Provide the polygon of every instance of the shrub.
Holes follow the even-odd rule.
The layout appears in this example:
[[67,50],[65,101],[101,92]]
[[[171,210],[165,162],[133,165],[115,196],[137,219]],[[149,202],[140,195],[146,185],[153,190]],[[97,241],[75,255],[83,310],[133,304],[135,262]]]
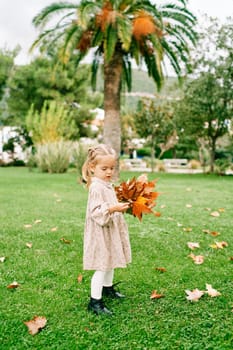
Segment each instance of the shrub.
[[188,165],[190,169],[196,169],[200,168],[201,165],[199,161],[194,159],[193,159],[189,161]]
[[79,143],[75,143],[74,146],[72,156],[72,162],[75,166],[77,170],[79,176],[80,175],[81,177],[82,171],[82,167],[86,159],[87,155],[87,151],[84,146]]
[[64,104],[54,101],[45,101],[42,109],[40,113],[34,109],[33,104],[31,107],[26,118],[27,128],[35,145],[38,144],[43,144],[54,143],[64,139],[69,140],[77,136],[77,129],[74,122],[72,110],[71,110]]
[[146,148],[143,148],[137,149],[137,155],[138,157],[142,157],[149,156],[150,158],[151,152],[150,148],[144,147]]
[[42,145],[38,145],[35,157],[38,167],[42,172],[57,173],[62,173],[66,172],[69,166],[72,153],[73,149],[73,143],[69,141],[65,141],[61,140],[61,141],[51,143],[47,143]]

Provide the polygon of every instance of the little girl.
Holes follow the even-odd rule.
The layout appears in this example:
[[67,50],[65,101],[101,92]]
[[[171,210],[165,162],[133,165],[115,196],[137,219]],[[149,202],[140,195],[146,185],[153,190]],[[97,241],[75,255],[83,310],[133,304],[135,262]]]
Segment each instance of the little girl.
[[95,270],[91,280],[91,297],[88,306],[88,310],[92,311],[96,314],[112,314],[112,312],[106,308],[102,300],[102,296],[108,296],[114,298],[122,298],[125,296],[115,290],[113,285],[114,269],[126,267],[127,263],[131,262],[131,251],[128,230],[123,214],[129,207],[129,203],[119,203],[116,197],[115,191],[111,183],[111,180],[114,173],[116,162],[116,152],[110,147],[104,144],[100,144],[94,147],[91,147],[88,151],[87,159],[82,168],[82,175],[89,188],[89,193],[86,213],[86,217],[84,237],[84,247],[83,264],[84,270]]

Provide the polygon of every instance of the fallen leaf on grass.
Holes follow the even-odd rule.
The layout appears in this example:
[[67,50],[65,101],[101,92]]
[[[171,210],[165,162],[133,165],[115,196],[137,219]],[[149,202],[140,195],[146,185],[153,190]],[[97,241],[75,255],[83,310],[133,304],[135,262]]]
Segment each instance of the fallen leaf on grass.
[[66,244],[69,244],[73,241],[63,238],[64,237],[60,238],[61,241]]
[[215,243],[210,245],[211,248],[218,249],[223,249],[223,248],[228,246],[228,243],[224,241],[220,241],[222,242],[215,242]]
[[218,210],[221,214],[221,212],[225,212],[225,208],[219,208]]
[[188,300],[196,302],[203,296],[205,292],[200,290],[196,288],[197,289],[192,290],[194,291],[186,290],[185,291],[188,296],[186,297],[187,299]]
[[156,267],[155,270],[156,270],[163,273],[167,271],[166,268],[162,267]]
[[231,261],[233,261],[233,256],[232,256],[228,259]]
[[195,242],[187,242],[188,247],[192,250],[194,250],[196,248],[200,248],[199,243]]
[[220,213],[218,211],[214,211],[209,214],[214,217],[219,217],[220,215]]
[[0,257],[0,262],[4,263],[2,262],[4,262],[6,258],[4,257]]
[[34,221],[34,224],[38,224],[42,222],[42,220],[38,219]]
[[163,297],[165,296],[163,294],[159,294],[158,295],[157,290],[153,290],[151,294],[150,299],[159,299]]
[[46,326],[47,320],[45,317],[39,316],[34,316],[34,318],[33,319],[28,321],[24,321],[24,323],[28,328],[30,334],[33,335],[37,334],[38,332]]
[[26,224],[25,223],[24,228],[31,228],[33,226],[30,224]]
[[193,259],[194,263],[199,265],[202,264],[203,264],[204,260],[204,256],[200,255],[197,255],[197,256],[192,253],[188,255],[189,257]]
[[189,227],[187,228],[183,228],[183,231],[186,232],[191,232],[192,230],[193,229]]
[[78,283],[81,283],[83,279],[83,278],[82,274],[79,274],[77,278]]
[[190,204],[186,204],[186,208],[192,208],[192,205]]
[[53,232],[57,231],[59,229],[57,227],[53,227],[53,229],[52,227],[50,231]]
[[26,243],[26,245],[29,249],[32,248],[33,244],[31,242],[27,242],[29,243]]
[[222,294],[215,289],[211,287],[213,286],[209,284],[206,284],[206,288],[207,290],[206,292],[209,296],[214,297],[221,295]]
[[15,289],[19,287],[21,285],[17,284],[19,283],[15,281],[13,282],[6,287],[9,289]]
[[211,231],[208,229],[203,229],[202,232],[208,234],[209,234],[215,237],[219,235],[220,235],[220,233],[216,231]]

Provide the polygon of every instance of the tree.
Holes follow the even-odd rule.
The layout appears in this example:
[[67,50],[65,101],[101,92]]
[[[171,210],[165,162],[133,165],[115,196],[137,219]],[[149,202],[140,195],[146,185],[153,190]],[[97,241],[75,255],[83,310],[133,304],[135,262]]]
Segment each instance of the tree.
[[7,81],[10,75],[11,71],[14,66],[14,58],[16,54],[16,51],[11,51],[13,52],[6,50],[1,50],[0,48],[0,100],[1,100],[4,93],[4,91],[7,85]]
[[[120,123],[120,95],[122,84],[126,83],[129,90],[131,86],[131,61],[132,57],[139,65],[143,60],[147,67],[149,75],[153,77],[158,87],[162,85],[163,77],[162,63],[166,55],[179,78],[182,74],[182,65],[189,69],[189,43],[195,44],[196,36],[194,29],[195,18],[186,6],[186,0],[178,0],[159,7],[146,0],[98,0],[94,1],[82,0],[76,4],[68,2],[54,3],[44,8],[33,20],[34,26],[41,28],[41,33],[31,48],[38,46],[47,51],[56,43],[61,46],[61,54],[65,62],[74,54],[78,64],[88,52],[90,48],[94,48],[92,68],[92,84],[95,85],[99,63],[103,64],[104,80],[104,108],[105,112],[104,131],[104,142],[113,146],[118,154],[120,153],[121,136]],[[60,19],[48,28],[48,24],[54,15],[61,15]]]
[[155,149],[159,147],[160,151],[158,158],[160,158],[165,151],[173,147],[177,143],[176,130],[173,120],[173,112],[172,105],[166,101],[166,104],[164,101],[163,103],[149,99],[144,99],[139,102],[138,106],[138,110],[135,116],[135,123],[138,134],[142,137],[147,138],[148,143],[151,148],[151,155],[152,171],[154,171],[154,167]]
[[[232,123],[233,107],[233,35],[232,19],[229,18],[227,23],[221,26],[216,21],[212,20],[210,26],[200,36],[202,39],[199,46],[200,51],[206,43],[208,49],[197,53],[196,62],[196,78],[188,82],[184,90],[184,99],[177,104],[176,113],[180,122],[180,128],[184,128],[184,134],[192,136],[199,146],[207,145],[209,150],[210,157],[210,171],[214,172],[214,164],[216,156],[216,147],[218,139],[229,132],[229,127]],[[210,48],[208,46],[211,42]]]
[[73,61],[71,60],[64,71],[60,65],[55,71],[53,57],[38,58],[28,65],[15,67],[14,72],[8,82],[8,97],[4,100],[7,105],[8,116],[3,122],[8,125],[16,125],[21,126],[21,130],[25,131],[25,118],[32,105],[34,109],[40,114],[45,101],[53,101],[65,103],[72,113],[79,136],[91,136],[92,132],[89,126],[85,128],[84,123],[90,124],[94,116],[89,110],[97,106],[102,104],[102,93],[90,93],[88,85],[88,80],[90,80],[90,67],[84,64],[77,69]]

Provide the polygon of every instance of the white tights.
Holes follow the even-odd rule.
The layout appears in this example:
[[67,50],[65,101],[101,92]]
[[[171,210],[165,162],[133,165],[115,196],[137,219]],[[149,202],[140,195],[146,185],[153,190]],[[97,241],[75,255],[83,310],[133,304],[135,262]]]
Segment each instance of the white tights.
[[102,292],[103,286],[109,287],[107,286],[112,286],[113,282],[114,271],[112,268],[111,270],[105,271],[95,271],[95,272],[92,277],[91,282],[91,297],[95,299],[101,299],[102,297]]

